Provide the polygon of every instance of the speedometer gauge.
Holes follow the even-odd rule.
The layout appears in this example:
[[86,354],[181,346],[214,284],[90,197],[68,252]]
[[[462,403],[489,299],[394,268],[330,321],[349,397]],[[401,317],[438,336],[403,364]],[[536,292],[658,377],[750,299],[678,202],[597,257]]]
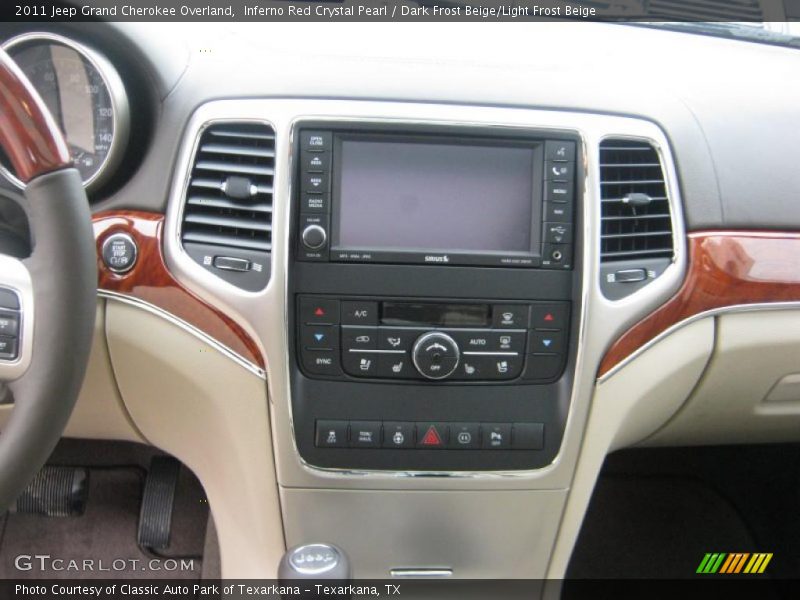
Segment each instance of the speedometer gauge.
[[[30,80],[50,110],[66,139],[74,165],[80,173],[87,189],[96,188],[108,179],[119,162],[128,140],[130,118],[128,101],[122,81],[110,62],[95,51],[64,37],[47,33],[31,33],[15,37],[2,46]],[[13,183],[22,186],[4,156],[0,169]]]

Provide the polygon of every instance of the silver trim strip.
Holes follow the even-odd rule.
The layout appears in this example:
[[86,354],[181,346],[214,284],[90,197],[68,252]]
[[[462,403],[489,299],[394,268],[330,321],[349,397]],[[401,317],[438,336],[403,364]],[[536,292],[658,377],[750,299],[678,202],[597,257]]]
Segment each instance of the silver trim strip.
[[602,384],[632,361],[665,338],[687,325],[708,317],[723,315],[729,313],[777,310],[800,310],[800,302],[778,302],[774,303],[759,303],[734,305],[712,309],[693,315],[674,324],[634,351],[606,373],[597,379],[598,383]]
[[[45,41],[60,44],[75,51],[88,61],[98,72],[108,91],[113,111],[112,119],[113,137],[108,153],[94,175],[82,182],[88,192],[97,188],[107,181],[121,161],[129,139],[131,117],[128,97],[122,79],[113,64],[101,53],[83,44],[63,36],[46,32],[29,32],[13,37],[1,45],[7,53],[16,46],[37,41]],[[18,188],[24,189],[25,184],[0,164],[0,173]]]
[[396,578],[445,578],[453,576],[453,568],[398,568],[396,569],[391,569],[390,572],[391,577]]
[[[212,101],[199,107],[189,121],[176,163],[165,223],[164,258],[171,272],[186,287],[230,316],[262,345],[267,366],[272,430],[278,481],[282,487],[460,490],[500,489],[567,489],[571,484],[596,383],[597,369],[608,345],[632,325],[658,307],[676,292],[685,276],[686,240],[677,175],[666,135],[655,123],[639,118],[566,111],[427,103],[281,98]],[[293,155],[298,125],[305,121],[328,122],[333,126],[357,123],[446,127],[469,135],[470,128],[491,129],[501,136],[511,131],[528,131],[541,135],[565,133],[580,137],[582,153],[576,158],[584,164],[582,208],[577,217],[576,234],[583,244],[576,249],[576,268],[582,269],[582,297],[574,299],[579,343],[570,405],[560,451],[550,466],[528,471],[466,472],[398,472],[317,468],[306,463],[298,453],[294,435],[291,396],[288,315],[288,270],[295,233],[290,230],[290,210],[293,194]],[[179,236],[185,189],[197,140],[205,127],[219,121],[252,121],[272,124],[277,135],[273,204],[272,276],[266,288],[258,292],[245,292],[219,279],[192,261],[181,248]],[[622,301],[611,302],[603,296],[599,284],[600,219],[599,178],[599,142],[607,137],[641,140],[654,145],[662,159],[675,241],[675,260],[661,276]]]
[[164,319],[188,332],[214,348],[224,355],[260,378],[266,380],[266,372],[258,366],[248,360],[196,327],[171,313],[159,307],[141,299],[121,293],[104,290],[98,290],[98,296],[139,308]]

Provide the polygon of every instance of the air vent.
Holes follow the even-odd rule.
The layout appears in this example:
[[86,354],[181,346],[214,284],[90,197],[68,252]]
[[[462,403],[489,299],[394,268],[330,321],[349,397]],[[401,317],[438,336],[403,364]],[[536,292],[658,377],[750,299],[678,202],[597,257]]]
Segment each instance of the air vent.
[[647,10],[648,16],[660,19],[682,21],[690,20],[701,21],[736,21],[759,22],[763,20],[763,15],[759,0],[650,0]]
[[268,125],[250,122],[226,122],[211,125],[202,133],[195,155],[185,201],[181,232],[181,238],[185,249],[199,263],[216,274],[247,289],[252,289],[258,276],[247,277],[248,274],[262,274],[268,270],[272,239],[273,186],[275,162],[275,131]]
[[670,212],[663,172],[658,153],[649,143],[624,140],[605,140],[600,147],[602,220],[601,237],[601,262],[620,261],[644,258],[671,258],[673,254],[673,244]]

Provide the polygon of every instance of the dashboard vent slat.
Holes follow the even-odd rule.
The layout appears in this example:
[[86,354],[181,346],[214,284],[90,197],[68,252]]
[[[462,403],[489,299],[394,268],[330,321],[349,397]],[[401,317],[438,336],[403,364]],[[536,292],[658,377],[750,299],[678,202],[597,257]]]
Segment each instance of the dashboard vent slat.
[[[271,126],[254,122],[213,123],[203,131],[198,144],[186,193],[180,239],[185,243],[197,243],[243,250],[270,251],[272,239],[273,184],[275,161],[275,135]],[[231,192],[235,186],[239,193]]]
[[[640,258],[671,258],[673,254],[673,237],[671,216],[663,170],[658,152],[650,143],[618,139],[607,139],[600,144],[601,238],[601,262],[629,260]],[[628,201],[634,195],[644,203],[633,203]]]

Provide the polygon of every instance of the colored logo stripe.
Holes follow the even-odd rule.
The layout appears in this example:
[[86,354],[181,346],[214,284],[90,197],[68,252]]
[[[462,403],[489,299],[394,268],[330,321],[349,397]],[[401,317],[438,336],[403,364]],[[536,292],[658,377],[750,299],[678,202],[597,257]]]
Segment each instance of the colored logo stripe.
[[745,568],[744,573],[756,573],[760,574],[765,572],[766,567],[773,557],[773,553],[755,553],[752,557],[749,563]]
[[741,573],[752,574],[762,574],[773,557],[773,553],[706,553],[696,571],[699,574],[737,574]]
[[711,574],[716,573],[726,556],[726,553],[707,553],[697,570],[696,573]]

